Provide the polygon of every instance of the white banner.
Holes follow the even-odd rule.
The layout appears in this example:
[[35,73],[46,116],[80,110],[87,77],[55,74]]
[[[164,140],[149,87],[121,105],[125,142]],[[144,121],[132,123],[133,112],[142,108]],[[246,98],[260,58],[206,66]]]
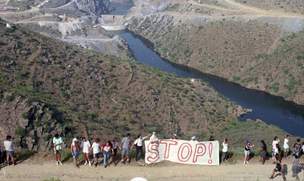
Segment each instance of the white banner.
[[145,141],[145,146],[146,150],[145,157],[145,162],[148,164],[157,163],[166,160],[178,163],[186,164],[209,165],[219,165],[219,142],[217,141],[203,142],[178,140],[171,139],[167,140],[160,140],[152,142],[148,141]]

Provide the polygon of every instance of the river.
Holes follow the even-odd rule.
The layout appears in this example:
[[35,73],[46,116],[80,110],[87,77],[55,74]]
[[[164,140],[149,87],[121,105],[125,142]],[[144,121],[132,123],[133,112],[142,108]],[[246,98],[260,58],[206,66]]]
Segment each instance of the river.
[[245,108],[251,109],[253,111],[239,117],[241,120],[245,120],[249,119],[253,120],[260,119],[269,124],[275,125],[279,127],[292,135],[304,137],[304,106],[295,104],[292,102],[286,101],[281,97],[274,96],[264,92],[246,88],[234,83],[228,81],[222,78],[215,76],[203,73],[197,70],[180,65],[174,64],[164,59],[151,49],[146,44],[141,38],[129,32],[123,32],[120,36],[127,42],[130,50],[137,61],[148,66],[156,68],[164,72],[174,74],[178,77],[200,79],[206,82],[216,90],[220,94],[229,100]]

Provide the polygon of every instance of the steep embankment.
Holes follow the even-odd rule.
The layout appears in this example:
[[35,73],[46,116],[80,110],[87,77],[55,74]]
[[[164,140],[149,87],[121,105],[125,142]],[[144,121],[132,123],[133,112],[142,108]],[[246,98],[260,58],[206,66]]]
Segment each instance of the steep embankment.
[[154,43],[156,50],[164,57],[174,62],[187,65],[193,67],[202,71],[223,77],[247,87],[266,91],[276,95],[282,96],[299,104],[304,104],[304,95],[303,76],[304,71],[303,54],[303,36],[304,20],[302,15],[298,15],[292,12],[270,11],[238,3],[231,0],[224,0],[214,4],[208,2],[199,4],[199,0],[190,4],[178,4],[172,5],[165,11],[161,13],[136,17],[132,19],[129,28],[133,31],[141,35]]

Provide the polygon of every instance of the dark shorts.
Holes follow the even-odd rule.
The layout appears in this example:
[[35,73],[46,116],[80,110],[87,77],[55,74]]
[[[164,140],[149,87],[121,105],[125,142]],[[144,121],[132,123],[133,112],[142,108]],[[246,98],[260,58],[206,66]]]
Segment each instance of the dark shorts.
[[113,150],[113,156],[116,156],[118,151],[118,149],[116,148],[114,149]]
[[93,154],[93,158],[99,158],[100,157],[100,153],[96,153],[98,154]]
[[6,151],[7,156],[13,157],[14,155],[14,151]]
[[280,164],[277,164],[274,170],[276,172],[281,172],[282,170],[282,168]]

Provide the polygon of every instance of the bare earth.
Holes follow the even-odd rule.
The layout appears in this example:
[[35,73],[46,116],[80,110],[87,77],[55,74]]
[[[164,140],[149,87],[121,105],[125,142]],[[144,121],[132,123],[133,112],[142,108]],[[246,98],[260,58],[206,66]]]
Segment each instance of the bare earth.
[[[84,181],[90,180],[95,181],[99,180],[106,181],[127,181],[134,177],[140,176],[146,178],[150,181],[163,181],[167,180],[174,181],[182,181],[186,180],[197,181],[250,181],[256,181],[269,180],[268,178],[275,165],[267,164],[263,166],[257,163],[253,163],[247,166],[240,163],[217,166],[212,167],[204,166],[175,165],[166,163],[152,166],[141,166],[131,165],[127,166],[125,165],[111,166],[107,168],[99,167],[96,168],[83,166],[79,168],[75,168],[72,164],[66,164],[62,166],[57,166],[52,162],[49,162],[41,164],[23,163],[19,165],[15,166],[6,167],[0,170],[0,181],[41,181],[52,178],[57,178],[63,181]],[[291,177],[291,165],[288,165],[288,171],[287,180],[294,180],[296,179]],[[275,180],[282,180],[281,176],[274,179]],[[299,179],[304,179],[303,172]]]

